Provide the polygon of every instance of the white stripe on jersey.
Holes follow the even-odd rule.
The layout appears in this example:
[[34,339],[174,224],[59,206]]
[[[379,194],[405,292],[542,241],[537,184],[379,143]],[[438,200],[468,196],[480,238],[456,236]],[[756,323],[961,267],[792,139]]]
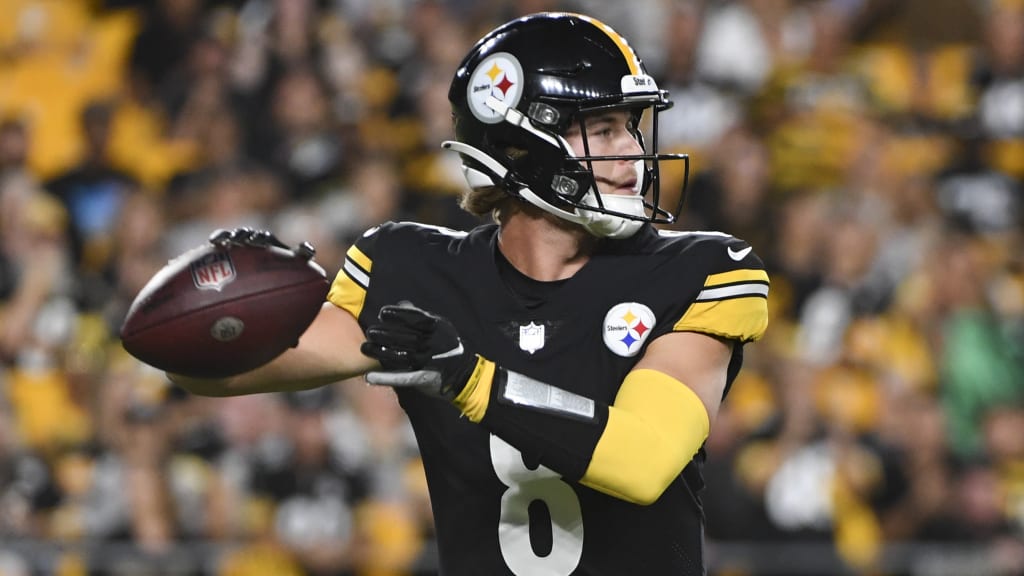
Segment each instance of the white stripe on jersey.
[[695,301],[699,302],[703,301],[718,300],[729,298],[752,296],[760,296],[767,297],[769,290],[768,285],[761,283],[745,283],[735,285],[706,289],[701,291],[698,295]]
[[370,277],[350,259],[346,258],[343,267],[344,270],[348,276],[364,289],[368,289],[370,284]]
[[657,231],[660,236],[665,237],[697,236],[711,236],[732,238],[733,236],[730,234],[714,231],[686,231],[666,230],[658,229]]

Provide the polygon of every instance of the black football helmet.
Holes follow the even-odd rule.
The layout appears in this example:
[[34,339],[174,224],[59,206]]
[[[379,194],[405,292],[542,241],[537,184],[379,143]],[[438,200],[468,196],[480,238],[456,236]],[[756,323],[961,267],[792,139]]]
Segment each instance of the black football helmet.
[[[450,86],[449,99],[452,105],[456,141],[445,141],[442,146],[461,154],[464,173],[471,188],[498,185],[510,194],[566,220],[580,224],[598,237],[624,238],[634,234],[644,222],[673,223],[683,205],[684,193],[672,211],[659,207],[659,162],[669,160],[685,161],[684,186],[689,170],[688,155],[657,153],[658,113],[672,106],[666,91],[660,89],[625,39],[604,23],[584,15],[565,13],[538,13],[507,22],[480,39],[461,63]],[[586,115],[606,109],[626,109],[633,114],[632,130],[644,154],[632,156],[591,156],[582,124],[584,150],[581,155],[573,151],[563,136],[573,122],[582,123]],[[593,172],[594,160],[635,160],[641,185],[639,196],[599,194]],[[642,125],[644,111],[652,110],[648,128],[651,149],[645,147]]]

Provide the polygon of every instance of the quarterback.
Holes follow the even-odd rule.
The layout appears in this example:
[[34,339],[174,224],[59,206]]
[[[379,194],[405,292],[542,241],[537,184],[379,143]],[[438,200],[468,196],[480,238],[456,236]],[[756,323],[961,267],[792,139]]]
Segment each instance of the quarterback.
[[460,156],[468,185],[461,206],[477,215],[493,215],[494,222],[465,233],[416,223],[384,223],[365,232],[349,250],[322,309],[297,346],[261,368],[233,378],[213,381],[170,376],[193,393],[215,396],[310,388],[364,373],[369,384],[393,387],[416,432],[434,509],[442,575],[547,576],[644,574],[681,576],[704,574],[702,491],[703,445],[742,362],[743,346],[766,331],[769,280],[762,263],[745,241],[719,232],[661,232],[656,225],[674,222],[683,201],[661,207],[660,176],[664,162],[689,162],[685,156],[657,152],[657,114],[672,105],[624,38],[600,21],[579,14],[541,13],[511,21],[490,32],[472,48],[455,74],[449,91],[456,139],[442,145]]

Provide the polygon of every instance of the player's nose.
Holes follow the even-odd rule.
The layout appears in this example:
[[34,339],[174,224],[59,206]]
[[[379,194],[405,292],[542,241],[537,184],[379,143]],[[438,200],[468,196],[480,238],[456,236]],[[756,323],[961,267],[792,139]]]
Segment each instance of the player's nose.
[[638,140],[633,135],[626,133],[619,140],[618,145],[619,149],[616,154],[623,155],[639,155],[643,153],[643,148]]

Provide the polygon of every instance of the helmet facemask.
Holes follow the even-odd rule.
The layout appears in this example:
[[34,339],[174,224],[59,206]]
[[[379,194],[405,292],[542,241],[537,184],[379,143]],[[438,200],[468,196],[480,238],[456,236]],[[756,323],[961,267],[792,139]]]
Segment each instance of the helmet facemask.
[[[585,184],[580,187],[585,193],[566,196],[555,186],[556,196],[568,204],[576,213],[584,216],[588,221],[583,224],[596,236],[616,238],[632,236],[644,222],[661,223],[672,223],[676,214],[660,208],[660,161],[675,157],[658,154],[656,150],[648,153],[645,141],[657,142],[657,113],[671,105],[660,101],[655,103],[629,107],[611,105],[580,110],[573,122],[579,131],[582,150],[568,153],[568,163],[577,162],[578,169],[568,171],[581,175],[573,180]],[[625,109],[629,115],[627,130],[640,149],[640,154],[620,155],[596,155],[591,148],[588,125],[606,111],[617,111]],[[634,194],[600,193],[594,165],[603,162],[620,162],[624,160],[633,162],[637,186]],[[651,109],[649,126],[651,137],[645,139],[643,131],[644,112]],[[558,175],[556,181],[563,182]]]

